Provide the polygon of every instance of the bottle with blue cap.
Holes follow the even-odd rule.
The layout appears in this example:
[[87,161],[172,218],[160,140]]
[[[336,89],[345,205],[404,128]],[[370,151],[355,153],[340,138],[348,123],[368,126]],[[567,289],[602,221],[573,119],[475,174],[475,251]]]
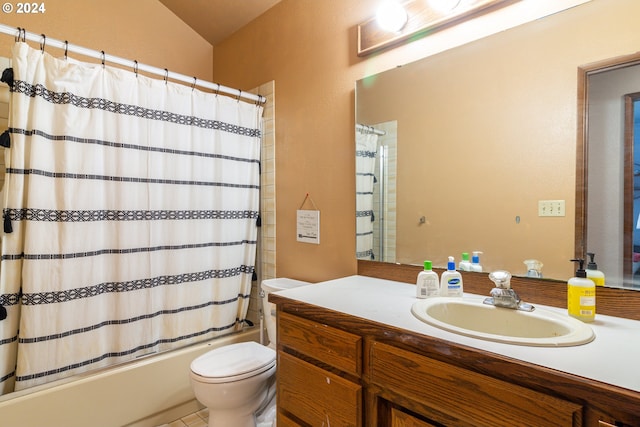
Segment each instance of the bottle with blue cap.
[[471,271],[478,272],[482,272],[482,265],[480,264],[480,260],[479,256],[483,253],[480,251],[473,251],[471,267]]
[[463,297],[463,282],[461,274],[455,268],[455,261],[453,255],[448,257],[447,271],[443,272],[441,277],[440,288],[441,296],[450,297]]

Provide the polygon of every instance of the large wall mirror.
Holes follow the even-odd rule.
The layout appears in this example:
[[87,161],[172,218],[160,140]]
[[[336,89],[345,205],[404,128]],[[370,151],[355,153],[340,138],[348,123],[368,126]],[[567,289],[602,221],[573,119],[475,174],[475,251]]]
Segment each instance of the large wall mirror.
[[640,130],[640,53],[627,56],[614,58],[580,67],[579,74],[578,98],[583,102],[579,105],[578,154],[578,164],[586,167],[578,170],[577,188],[586,190],[576,192],[576,199],[586,208],[578,213],[576,224],[576,251],[584,256],[587,249],[600,253],[599,267],[606,270],[612,285],[621,285],[626,288],[640,289]]
[[[640,15],[639,2],[625,0],[593,1],[356,82],[356,121],[359,125],[356,172],[357,246],[358,258],[406,264],[419,264],[429,258],[437,267],[445,267],[448,255],[460,262],[461,254],[479,251],[483,271],[505,269],[524,277],[529,269],[526,260],[539,260],[543,277],[564,280],[574,275],[575,267],[569,260],[578,254],[594,253],[599,268],[606,274],[608,286],[638,288],[632,274],[640,267],[640,255],[635,255],[631,225],[638,226],[638,213],[633,214],[635,164],[630,136],[633,122],[628,111],[640,89],[640,72],[629,63],[610,67],[611,63],[631,60],[626,56],[638,50],[640,39],[632,17]],[[369,173],[375,178],[372,188],[363,188],[360,182]],[[377,145],[361,145],[366,138],[377,140]],[[372,158],[373,171],[361,160]],[[607,62],[607,67],[585,65]]]

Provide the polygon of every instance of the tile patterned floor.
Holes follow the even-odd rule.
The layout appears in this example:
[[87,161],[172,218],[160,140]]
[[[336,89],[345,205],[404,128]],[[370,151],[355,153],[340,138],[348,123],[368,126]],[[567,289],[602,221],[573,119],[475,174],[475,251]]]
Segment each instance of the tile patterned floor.
[[205,408],[195,413],[186,416],[180,419],[164,425],[157,427],[207,427],[208,423],[208,409]]

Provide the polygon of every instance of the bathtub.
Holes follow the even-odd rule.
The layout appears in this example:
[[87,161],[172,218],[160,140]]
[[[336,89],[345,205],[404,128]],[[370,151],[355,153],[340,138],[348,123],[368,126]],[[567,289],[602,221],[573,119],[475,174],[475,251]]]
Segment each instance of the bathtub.
[[219,338],[203,343],[149,357],[96,372],[14,393],[0,399],[0,425],[7,427],[123,427],[151,427],[170,422],[201,409],[202,405],[196,401],[191,389],[189,371],[190,362],[200,355],[216,347],[243,341],[259,341],[259,328],[255,327],[238,333]]

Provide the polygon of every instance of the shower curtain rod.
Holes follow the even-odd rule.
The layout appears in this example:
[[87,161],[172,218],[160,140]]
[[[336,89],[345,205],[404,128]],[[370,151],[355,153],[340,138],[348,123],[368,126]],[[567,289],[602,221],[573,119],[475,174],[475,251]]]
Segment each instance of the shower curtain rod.
[[136,60],[130,60],[108,54],[103,51],[99,51],[83,47],[59,40],[50,38],[43,34],[39,35],[28,32],[23,28],[18,28],[0,24],[0,33],[14,36],[16,41],[23,40],[28,40],[40,43],[41,49],[45,49],[50,46],[64,50],[66,58],[67,52],[72,52],[93,58],[101,60],[103,64],[106,62],[117,64],[123,66],[132,68],[136,74],[140,71],[144,71],[153,74],[161,76],[166,80],[170,79],[190,84],[192,87],[197,86],[213,90],[217,93],[222,93],[234,96],[239,99],[244,98],[261,104],[266,102],[266,97],[254,94],[237,89],[230,88],[219,84],[200,80],[195,77],[191,77],[137,62]]
[[356,129],[361,130],[364,132],[373,133],[380,136],[385,135],[386,135],[386,132],[375,128],[372,126],[365,125],[357,123],[356,125]]

